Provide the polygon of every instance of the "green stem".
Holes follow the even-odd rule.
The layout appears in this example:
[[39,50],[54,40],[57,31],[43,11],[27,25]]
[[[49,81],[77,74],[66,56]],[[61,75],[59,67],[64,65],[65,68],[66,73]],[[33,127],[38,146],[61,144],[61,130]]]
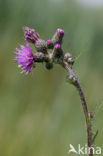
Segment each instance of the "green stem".
[[72,85],[74,85],[77,89],[79,93],[82,105],[85,118],[87,131],[87,139],[88,147],[90,150],[90,154],[89,152],[88,156],[93,156],[93,151],[92,146],[93,148],[92,132],[91,119],[89,114],[88,107],[86,101],[85,96],[79,81],[76,75],[73,70],[68,64],[69,63],[63,62],[62,66],[67,70],[69,74],[69,78],[68,79]]

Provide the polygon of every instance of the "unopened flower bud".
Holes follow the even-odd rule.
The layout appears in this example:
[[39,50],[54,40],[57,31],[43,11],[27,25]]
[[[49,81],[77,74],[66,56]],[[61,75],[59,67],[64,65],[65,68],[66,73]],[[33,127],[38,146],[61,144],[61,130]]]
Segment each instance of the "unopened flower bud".
[[60,29],[57,29],[53,37],[52,36],[52,40],[53,44],[60,43],[61,45],[62,41],[64,34],[64,30]]
[[46,63],[45,67],[49,70],[53,68],[53,63],[49,62],[46,62]]
[[46,41],[47,45],[48,50],[49,49],[53,49],[53,45],[52,40],[48,40]]
[[56,31],[58,34],[59,35],[63,36],[64,34],[64,30],[58,28]]
[[71,84],[77,85],[76,84],[77,82],[75,77],[72,75],[70,75],[66,77],[66,81],[70,83]]
[[35,62],[43,62],[45,58],[44,54],[41,52],[36,52],[35,54],[34,52]]
[[62,52],[61,45],[60,44],[56,44],[54,47],[54,56],[59,58],[60,57],[63,55],[63,50]]
[[47,45],[45,40],[39,39],[35,44],[36,51],[38,52],[47,53]]
[[90,118],[93,119],[95,114],[93,113],[95,112],[89,112]]
[[61,45],[59,44],[57,44],[53,47],[57,50],[59,50],[61,47]]
[[68,63],[72,65],[73,65],[74,61],[73,57],[72,57],[71,53],[67,52],[66,52],[64,56],[64,60]]
[[24,34],[26,42],[30,42],[33,43],[36,49],[36,51],[46,53],[47,51],[47,46],[46,41],[42,40],[37,32],[33,29],[26,27],[24,27]]

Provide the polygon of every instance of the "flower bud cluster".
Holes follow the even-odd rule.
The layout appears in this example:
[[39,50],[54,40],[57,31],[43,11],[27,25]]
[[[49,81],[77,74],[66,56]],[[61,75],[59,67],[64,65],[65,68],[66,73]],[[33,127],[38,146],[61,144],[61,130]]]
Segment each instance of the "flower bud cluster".
[[[53,64],[56,63],[62,64],[63,61],[66,61],[68,64],[73,65],[74,61],[71,54],[69,53],[65,53],[62,48],[62,43],[64,34],[64,30],[60,29],[57,29],[55,33],[51,39],[44,41],[40,36],[35,30],[28,27],[24,27],[24,37],[26,42],[26,46],[21,46],[21,49],[18,48],[16,52],[14,53],[17,55],[14,60],[16,61],[23,70],[23,72],[27,72],[25,73],[31,72],[32,68],[33,68],[35,63],[38,62],[45,62],[45,66],[47,69],[51,69],[53,68]],[[34,44],[35,50],[36,48],[36,53],[33,53],[31,48],[30,47],[29,43],[30,43]],[[51,52],[50,50],[51,48]]]

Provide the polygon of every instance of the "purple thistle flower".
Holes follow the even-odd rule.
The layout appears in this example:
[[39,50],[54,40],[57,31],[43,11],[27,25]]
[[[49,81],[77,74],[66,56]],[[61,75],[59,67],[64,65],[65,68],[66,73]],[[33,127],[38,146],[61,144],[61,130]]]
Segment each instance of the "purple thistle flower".
[[35,30],[36,29],[32,29],[28,27],[24,27],[24,34],[26,42],[30,42],[35,44],[36,42],[37,41],[41,39],[39,35]]
[[21,72],[25,72],[27,75],[30,71],[31,73],[32,67],[33,69],[34,59],[34,53],[33,55],[32,50],[29,45],[24,46],[22,45],[21,44],[21,49],[17,48],[16,50],[18,51],[13,53],[17,55],[18,56],[14,58],[14,61],[18,63],[18,67],[20,67],[24,70]]

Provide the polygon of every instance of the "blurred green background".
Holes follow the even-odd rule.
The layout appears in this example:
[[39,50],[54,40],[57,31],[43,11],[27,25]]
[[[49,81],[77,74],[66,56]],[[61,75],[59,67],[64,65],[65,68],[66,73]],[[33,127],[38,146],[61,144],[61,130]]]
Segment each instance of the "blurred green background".
[[13,62],[15,48],[20,46],[18,44],[24,44],[24,38],[22,28],[24,26],[35,28],[45,40],[51,38],[57,28],[61,28],[65,30],[65,34],[63,48],[67,51],[71,52],[75,58],[82,51],[82,55],[75,62],[74,68],[79,78],[84,90],[86,97],[89,109],[91,111],[96,109],[96,114],[95,119],[93,122],[94,133],[98,128],[99,132],[95,144],[103,148],[103,108],[102,104],[103,98],[103,7],[97,7],[82,5],[76,0],[28,0],[30,1],[22,0],[0,0],[0,156],[58,156],[68,156],[69,144],[73,144],[76,149],[78,144],[85,145],[86,143],[86,133],[84,116],[77,91],[74,87],[66,83],[65,78],[67,74],[66,71],[57,65],[53,70],[49,71],[45,69],[44,65],[38,64],[33,73],[26,76],[20,73],[20,69],[17,68],[17,64]]

